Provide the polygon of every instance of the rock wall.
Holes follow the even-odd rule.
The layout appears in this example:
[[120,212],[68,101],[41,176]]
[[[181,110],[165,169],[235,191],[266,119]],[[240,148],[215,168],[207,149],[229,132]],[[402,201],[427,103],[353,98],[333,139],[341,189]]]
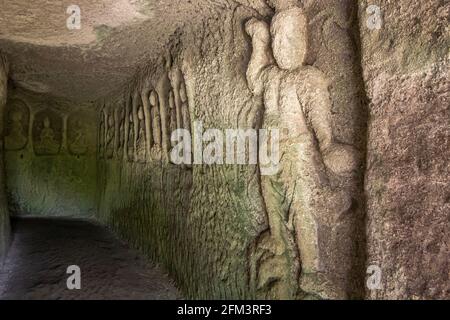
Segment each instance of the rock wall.
[[96,147],[97,143],[95,113],[92,109],[92,104],[78,104],[44,95],[33,94],[16,88],[9,96],[6,108],[5,159],[8,199],[11,214],[16,215],[51,216],[71,216],[94,217],[96,206]]
[[[360,28],[362,48],[362,62],[370,112],[368,126],[367,165],[365,191],[367,198],[367,265],[377,265],[381,271],[381,286],[375,290],[367,290],[367,297],[374,299],[441,299],[449,297],[449,250],[450,186],[449,181],[450,173],[449,160],[450,156],[449,61],[449,31],[448,27],[449,5],[442,1],[398,1],[359,1]],[[379,12],[366,12],[368,4],[378,5]],[[378,14],[379,26],[373,29],[373,20],[367,21]]]
[[[4,148],[3,143],[0,142],[0,268],[1,268],[4,256],[7,250],[10,234],[9,215],[6,196],[5,187],[4,157]],[[8,83],[8,74],[9,66],[6,58],[0,51],[0,139],[3,140],[4,132],[3,121],[7,97]]]
[[[247,249],[254,239],[265,227],[264,215],[255,167],[217,166],[196,165],[191,167],[172,164],[168,161],[169,140],[171,129],[189,126],[195,119],[201,119],[205,127],[222,128],[249,127],[254,126],[257,107],[247,89],[244,76],[248,54],[248,47],[242,31],[242,22],[250,13],[240,10],[225,14],[220,9],[194,31],[175,33],[165,58],[150,65],[137,76],[135,81],[117,101],[106,101],[100,116],[100,137],[105,137],[105,143],[100,143],[99,185],[103,187],[100,199],[99,215],[101,220],[109,224],[129,242],[140,248],[165,266],[188,297],[203,298],[217,298],[224,297],[247,298],[253,295],[248,284]],[[183,107],[180,89],[185,86],[188,106]],[[150,95],[157,96],[159,107],[150,99]],[[154,128],[166,128],[158,130],[161,134],[156,133]],[[146,137],[150,130],[152,138]],[[145,118],[142,122],[142,112]]]
[[[445,1],[289,0],[198,0],[181,6],[165,3],[144,10],[153,17],[132,25],[112,28],[102,24],[96,35],[101,44],[76,49],[53,42],[30,50],[27,43],[5,43],[10,59],[19,50],[9,86],[7,60],[0,56],[0,262],[9,241],[9,214],[95,217],[167,269],[187,298],[337,299],[356,298],[380,299],[419,298],[449,298],[449,290],[450,147],[449,70],[449,6]],[[275,146],[266,147],[266,136],[257,135],[277,128],[280,136],[269,138],[279,149],[279,163],[271,174],[261,151],[277,152]],[[250,139],[243,150],[223,139],[231,128],[257,137],[255,146]],[[191,137],[194,146],[180,163],[172,156],[181,150],[173,133]],[[126,86],[95,102],[78,103],[55,97],[61,95],[82,101],[96,99],[135,72]],[[227,155],[244,156],[239,164],[228,163]],[[30,73],[29,62],[37,57],[36,72]],[[56,63],[47,57],[61,53]],[[159,58],[148,60],[161,50]]]
[[[362,297],[364,290],[364,210],[362,177],[365,140],[365,115],[359,59],[355,34],[357,8],[352,1],[306,1],[304,7],[307,23],[306,60],[302,68],[309,77],[301,89],[308,102],[323,96],[310,92],[318,89],[324,95],[323,110],[307,111],[327,119],[327,134],[333,144],[321,150],[313,132],[312,123],[308,124],[306,143],[310,151],[298,163],[307,162],[309,166],[293,172],[300,175],[297,190],[286,188],[282,179],[262,178],[260,165],[205,164],[177,165],[170,162],[170,136],[174,129],[183,128],[193,134],[193,139],[201,137],[194,127],[201,121],[204,128],[227,129],[261,129],[268,123],[267,105],[262,94],[254,91],[246,76],[252,53],[257,51],[258,42],[247,34],[246,23],[252,18],[270,23],[274,14],[287,9],[275,6],[264,16],[246,6],[214,7],[209,17],[198,24],[188,24],[174,34],[162,58],[148,63],[122,92],[114,94],[99,103],[98,183],[100,192],[98,202],[98,218],[128,241],[165,266],[189,298],[343,298]],[[332,151],[349,153],[348,171],[341,172],[329,163],[325,166],[323,162]],[[302,137],[295,140],[282,140],[282,148],[287,148],[290,143],[303,144]],[[325,180],[311,182],[309,177],[317,174]],[[292,110],[295,114],[303,114],[306,110]],[[282,166],[289,167],[289,162],[283,162]],[[306,202],[303,208],[298,199]]]

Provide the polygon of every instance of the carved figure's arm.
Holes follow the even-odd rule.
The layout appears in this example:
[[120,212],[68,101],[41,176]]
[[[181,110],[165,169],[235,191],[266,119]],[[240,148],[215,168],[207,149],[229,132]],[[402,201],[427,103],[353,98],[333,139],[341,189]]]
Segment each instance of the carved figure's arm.
[[256,18],[252,18],[245,24],[245,29],[247,33],[252,39],[253,50],[246,74],[247,78],[248,86],[253,93],[257,95],[262,94],[263,88],[263,82],[261,78],[262,72],[267,66],[272,65],[274,61],[270,45],[270,36],[269,27],[266,22],[258,20]]

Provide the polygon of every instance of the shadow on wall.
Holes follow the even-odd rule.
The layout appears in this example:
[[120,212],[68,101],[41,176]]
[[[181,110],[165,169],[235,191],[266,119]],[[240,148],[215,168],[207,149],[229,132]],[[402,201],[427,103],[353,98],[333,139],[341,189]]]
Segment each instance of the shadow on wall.
[[[10,231],[9,215],[8,210],[6,203],[5,184],[4,177],[4,169],[3,154],[4,148],[1,148],[0,151],[0,270],[3,263],[3,259],[7,250],[8,246]],[[7,95],[7,90],[8,76],[9,66],[6,58],[0,50],[0,132],[4,133],[4,116],[5,106]],[[3,135],[1,138],[3,139]]]
[[6,206],[3,205],[4,202],[2,202],[0,210],[0,270],[1,270],[6,253],[8,248],[10,237],[10,226],[9,217]]
[[35,97],[23,92],[13,92],[6,106],[5,159],[6,182],[9,207],[12,215],[78,216],[89,217],[94,216],[96,189],[96,156],[95,152],[96,136],[95,118],[90,112],[89,105],[74,106],[70,102],[53,100],[51,104],[41,96]]

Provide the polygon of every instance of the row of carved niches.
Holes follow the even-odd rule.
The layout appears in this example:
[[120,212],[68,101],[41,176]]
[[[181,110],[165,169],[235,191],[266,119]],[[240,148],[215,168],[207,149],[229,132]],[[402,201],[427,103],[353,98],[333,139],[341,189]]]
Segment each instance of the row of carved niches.
[[[7,107],[6,127],[5,138],[5,149],[8,151],[19,151],[25,149],[30,141],[29,137],[31,136],[33,149],[36,156],[51,156],[60,154],[63,143],[63,117],[57,112],[49,108],[36,112],[31,123],[31,115],[30,110],[24,102],[20,100],[13,100]],[[88,154],[92,150],[91,144],[88,138],[88,122],[93,121],[92,117],[83,112],[75,112],[67,117],[67,150],[71,155],[80,156]]]
[[[173,131],[180,128],[185,129],[191,132],[191,126],[188,101],[184,79],[180,78],[176,85],[172,84],[171,88],[167,94],[161,95],[155,90],[145,91],[136,93],[121,104],[105,106],[100,114],[99,127],[99,152],[100,158],[113,159],[125,159],[131,162],[149,162],[153,160],[169,159],[170,143],[170,138]],[[167,101],[163,104],[161,100],[166,95]]]
[[[127,105],[114,108],[111,107],[103,109],[100,114],[99,137],[99,152],[100,158],[113,159],[113,158],[120,159],[124,158],[132,162],[145,162],[151,159],[161,159],[161,125],[158,104],[149,104],[148,109],[144,110],[140,95],[129,99],[131,99],[129,108]],[[151,93],[156,96],[156,91]]]

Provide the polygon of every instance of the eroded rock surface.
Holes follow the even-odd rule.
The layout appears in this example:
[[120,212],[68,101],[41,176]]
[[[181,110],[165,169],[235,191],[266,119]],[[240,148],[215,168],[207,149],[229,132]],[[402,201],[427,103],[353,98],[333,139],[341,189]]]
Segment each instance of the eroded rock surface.
[[450,173],[449,160],[450,155],[449,52],[449,31],[448,27],[449,5],[439,1],[419,2],[403,1],[389,2],[382,8],[383,18],[381,29],[373,30],[367,27],[365,9],[368,2],[360,1],[362,49],[362,63],[370,110],[368,130],[366,185],[365,190],[367,198],[367,265],[378,265],[382,272],[382,284],[379,289],[366,292],[369,298],[398,299],[448,298],[450,293],[449,264],[450,255],[449,234],[450,205],[449,200]]

